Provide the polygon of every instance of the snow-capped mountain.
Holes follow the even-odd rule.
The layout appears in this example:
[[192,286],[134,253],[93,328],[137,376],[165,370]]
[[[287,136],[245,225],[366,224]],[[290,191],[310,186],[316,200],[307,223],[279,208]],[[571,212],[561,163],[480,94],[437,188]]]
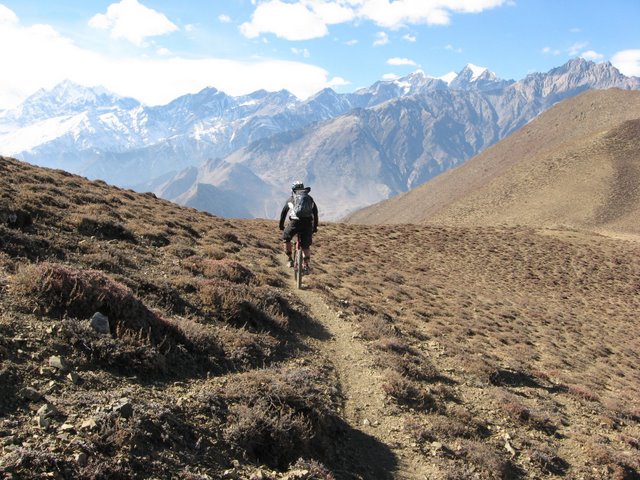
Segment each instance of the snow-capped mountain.
[[[269,184],[285,186],[298,177],[311,183],[324,218],[337,219],[352,211],[414,188],[429,179],[461,163],[505,137],[560,100],[574,95],[586,89],[615,87],[629,89],[640,89],[640,79],[623,77],[612,65],[577,60],[545,74],[531,75],[518,82],[504,82],[487,70],[465,68],[449,88],[419,88],[427,82],[420,75],[398,81],[380,82],[366,91],[356,92],[363,98],[371,98],[384,92],[401,91],[406,83],[420,93],[397,96],[373,106],[351,110],[344,114],[302,129],[268,137],[237,150],[224,159],[227,163],[243,164]],[[277,213],[278,204],[274,203],[271,210]]]
[[237,216],[270,216],[280,207],[237,194],[246,184],[274,203],[273,191],[279,191],[296,177],[317,183],[314,190],[325,207],[325,218],[338,218],[349,211],[400,193],[467,159],[517,129],[556,102],[590,88],[640,89],[640,79],[623,75],[609,63],[596,64],[578,58],[548,72],[533,74],[519,81],[500,79],[488,69],[467,64],[458,74],[433,79],[419,71],[397,80],[381,81],[352,93],[340,94],[328,88],[302,102],[287,91],[273,92],[259,91],[236,98],[210,87],[178,98],[166,105],[147,107],[132,99],[121,98],[101,88],[85,88],[66,81],[49,91],[39,91],[14,110],[0,112],[0,154],[12,156],[40,165],[59,168],[122,186],[155,191],[179,202],[195,204],[214,213],[228,212],[231,204]]

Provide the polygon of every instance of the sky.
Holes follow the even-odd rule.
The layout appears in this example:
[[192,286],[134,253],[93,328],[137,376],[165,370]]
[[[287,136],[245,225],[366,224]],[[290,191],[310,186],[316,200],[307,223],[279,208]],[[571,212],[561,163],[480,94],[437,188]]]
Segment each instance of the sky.
[[67,79],[85,86],[102,86],[119,95],[132,97],[148,105],[162,105],[182,95],[213,87],[232,95],[244,95],[260,89],[275,91],[285,88],[303,100],[327,86],[339,92],[350,92],[378,81],[398,78],[418,70],[436,78],[459,71],[468,63],[488,68],[500,78],[520,80],[530,73],[545,72],[578,56],[596,62],[609,61],[627,76],[640,76],[640,0],[379,0],[55,0],[0,0],[0,110],[14,107],[41,88],[48,89]]

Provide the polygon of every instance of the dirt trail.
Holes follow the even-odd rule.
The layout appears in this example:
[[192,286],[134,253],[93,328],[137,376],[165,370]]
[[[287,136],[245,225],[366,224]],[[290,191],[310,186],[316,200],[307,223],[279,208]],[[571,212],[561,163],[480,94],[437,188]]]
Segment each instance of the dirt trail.
[[359,337],[352,323],[342,318],[324,303],[320,294],[313,291],[313,277],[309,276],[309,282],[304,282],[303,289],[293,289],[295,293],[308,308],[310,316],[323,325],[331,337],[326,340],[310,338],[309,342],[314,349],[333,364],[338,375],[341,389],[345,399],[343,417],[349,427],[348,438],[344,445],[345,465],[360,465],[360,472],[337,472],[339,478],[392,479],[414,480],[438,478],[437,471],[403,431],[403,415],[398,413],[397,407],[389,404],[383,389],[383,372],[375,366],[373,354]]

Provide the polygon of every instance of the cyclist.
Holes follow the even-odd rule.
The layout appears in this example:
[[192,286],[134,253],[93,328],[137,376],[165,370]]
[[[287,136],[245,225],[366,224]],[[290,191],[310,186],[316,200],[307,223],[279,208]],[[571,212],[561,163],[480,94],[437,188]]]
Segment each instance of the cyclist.
[[[297,181],[292,184],[292,194],[287,200],[282,210],[280,217],[279,228],[283,233],[282,238],[284,242],[289,267],[293,267],[292,250],[292,246],[291,241],[294,235],[298,234],[303,254],[303,262],[302,267],[305,274],[309,272],[310,250],[313,233],[317,232],[318,224],[318,210],[313,198],[309,195],[310,187],[305,187],[302,181]],[[285,222],[288,216],[289,222],[285,229]]]

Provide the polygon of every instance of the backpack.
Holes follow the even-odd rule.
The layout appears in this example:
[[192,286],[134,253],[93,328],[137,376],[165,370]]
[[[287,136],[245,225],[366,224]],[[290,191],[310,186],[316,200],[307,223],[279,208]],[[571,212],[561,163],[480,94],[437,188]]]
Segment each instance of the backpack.
[[300,219],[307,218],[311,218],[313,215],[313,201],[306,191],[302,191],[300,192],[295,192],[293,195],[293,202],[292,217]]

